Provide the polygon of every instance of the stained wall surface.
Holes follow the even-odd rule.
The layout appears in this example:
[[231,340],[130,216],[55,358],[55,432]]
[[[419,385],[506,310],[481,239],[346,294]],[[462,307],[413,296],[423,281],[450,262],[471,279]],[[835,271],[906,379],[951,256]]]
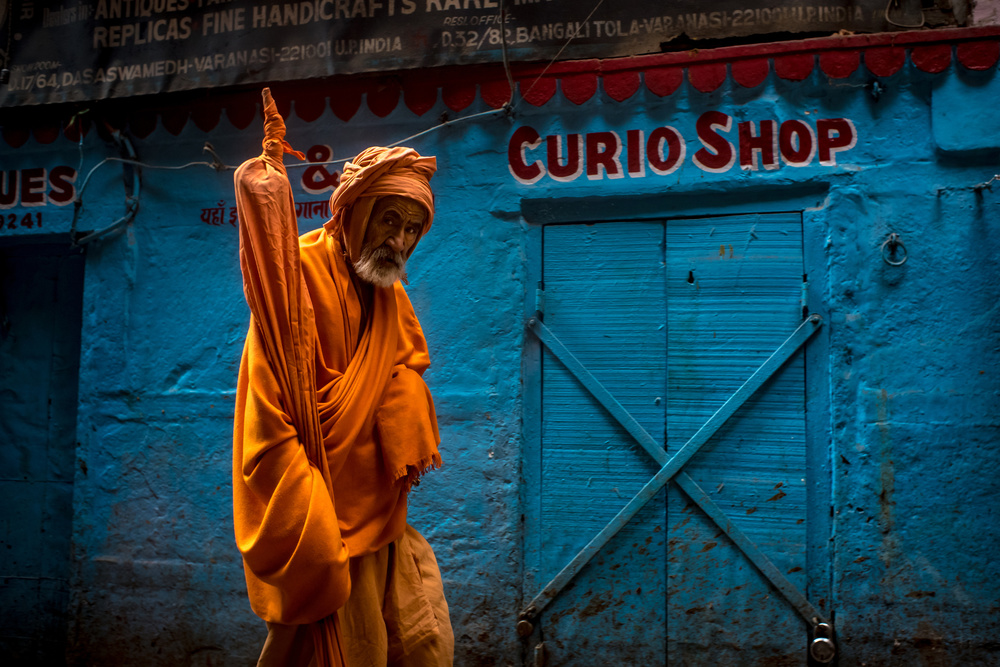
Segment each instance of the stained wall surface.
[[[645,86],[621,103],[602,90],[579,105],[558,94],[541,107],[515,97],[513,114],[491,113],[414,138],[408,144],[438,158],[436,223],[411,261],[408,290],[426,334],[434,362],[426,377],[437,403],[445,462],[411,496],[411,521],[433,544],[444,574],[457,641],[457,665],[519,665],[544,641],[545,616],[527,644],[514,631],[518,613],[541,587],[530,534],[532,462],[523,458],[539,428],[537,344],[524,323],[536,311],[543,225],[792,211],[800,216],[806,282],[800,305],[823,318],[823,327],[807,346],[806,433],[809,449],[807,587],[814,603],[834,619],[842,664],[988,664],[997,658],[997,589],[993,554],[1000,546],[997,514],[1000,394],[999,182],[988,183],[1000,166],[1000,83],[995,70],[970,71],[956,62],[935,75],[907,66],[881,79],[863,69],[836,80],[817,69],[801,82],[770,75],[762,85],[747,89],[728,77],[714,92],[700,92],[686,78],[674,94],[662,98]],[[152,169],[206,159],[205,142],[231,167],[259,152],[259,120],[240,130],[224,118],[208,132],[191,123],[129,139],[142,167],[135,219],[85,245],[67,651],[72,664],[252,665],[266,632],[246,601],[241,562],[233,541],[230,479],[233,391],[249,314],[242,298],[231,169]],[[124,216],[133,175],[102,159],[122,154],[112,135],[92,129],[82,139],[0,146],[7,194],[16,171],[20,198],[3,211],[5,245],[103,228]],[[420,117],[402,104],[381,118],[364,106],[346,123],[327,110],[310,123],[290,114],[288,140],[317,159],[348,158],[368,146],[395,142],[456,116],[440,100]],[[720,654],[805,664],[806,626],[787,622],[802,644],[776,649],[764,640],[771,600],[714,637],[694,633],[666,648],[693,664],[719,664]],[[290,170],[298,203],[325,202],[332,168]],[[323,224],[319,207],[302,206],[301,231]],[[615,624],[601,624],[591,638],[615,646]],[[708,601],[717,593],[710,575],[693,592]],[[569,646],[547,647],[555,664],[568,664]],[[71,186],[84,202],[77,215],[63,192]],[[460,115],[491,111],[479,98]],[[882,247],[894,232],[906,249]],[[576,589],[584,603],[602,591]],[[576,174],[570,143],[582,148]],[[769,126],[775,139],[752,142]],[[245,105],[259,105],[257,93],[247,92]]]

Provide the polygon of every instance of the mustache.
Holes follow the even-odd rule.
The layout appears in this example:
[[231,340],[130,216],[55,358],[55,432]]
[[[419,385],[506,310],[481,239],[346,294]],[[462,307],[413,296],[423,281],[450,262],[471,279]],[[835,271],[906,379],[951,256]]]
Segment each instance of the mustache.
[[382,245],[375,248],[371,249],[371,258],[375,260],[392,262],[397,268],[401,268],[405,264],[405,260],[402,254],[385,245]]
[[361,254],[354,266],[356,273],[362,280],[381,287],[389,287],[397,280],[405,280],[405,257],[400,253],[385,245],[374,247],[367,245],[362,250]]

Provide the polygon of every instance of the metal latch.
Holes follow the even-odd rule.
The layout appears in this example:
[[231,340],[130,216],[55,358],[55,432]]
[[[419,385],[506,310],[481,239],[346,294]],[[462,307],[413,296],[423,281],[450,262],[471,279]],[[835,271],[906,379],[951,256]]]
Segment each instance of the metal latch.
[[820,663],[825,664],[831,663],[836,655],[836,646],[834,640],[834,633],[832,625],[826,622],[818,622],[813,627],[813,638],[810,644],[810,654],[814,660]]
[[536,645],[534,651],[534,667],[548,667],[549,661],[548,651],[544,642],[543,642]]

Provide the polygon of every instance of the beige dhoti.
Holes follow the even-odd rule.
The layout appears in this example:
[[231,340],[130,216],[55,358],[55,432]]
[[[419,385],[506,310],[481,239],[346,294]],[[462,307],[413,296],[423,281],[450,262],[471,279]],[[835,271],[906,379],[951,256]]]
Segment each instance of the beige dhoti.
[[[337,612],[340,624],[342,648],[348,667],[450,667],[453,661],[454,639],[440,573],[434,553],[425,539],[412,526],[407,526],[402,536],[377,552],[350,559],[351,594],[345,605]],[[258,667],[310,667],[316,664],[313,638],[310,626],[268,623],[268,636],[258,662]]]

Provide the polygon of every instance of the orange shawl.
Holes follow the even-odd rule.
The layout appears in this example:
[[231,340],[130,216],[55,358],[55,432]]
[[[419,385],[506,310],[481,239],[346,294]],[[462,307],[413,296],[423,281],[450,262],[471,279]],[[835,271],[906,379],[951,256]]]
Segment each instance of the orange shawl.
[[[423,334],[401,285],[383,288],[359,285],[345,259],[341,244],[356,233],[349,207],[368,193],[381,194],[376,177],[364,189],[346,175],[340,188],[353,187],[352,197],[341,197],[333,218],[342,222],[335,237],[322,228],[298,239],[291,191],[281,153],[293,152],[284,139],[284,124],[266,88],[264,154],[243,164],[235,175],[244,289],[252,318],[240,368],[234,428],[233,498],[236,540],[243,557],[251,607],[265,620],[289,625],[320,621],[315,634],[321,665],[340,663],[335,612],[350,596],[348,557],[371,553],[399,537],[406,525],[406,492],[411,482],[426,469],[441,466],[433,402],[420,374],[430,365]],[[410,178],[419,185],[405,188],[407,172],[397,167],[417,154],[407,148],[380,154],[370,163],[398,177],[391,194],[408,194],[432,207],[426,182],[434,165]],[[362,177],[371,173],[363,166],[355,171]]]

